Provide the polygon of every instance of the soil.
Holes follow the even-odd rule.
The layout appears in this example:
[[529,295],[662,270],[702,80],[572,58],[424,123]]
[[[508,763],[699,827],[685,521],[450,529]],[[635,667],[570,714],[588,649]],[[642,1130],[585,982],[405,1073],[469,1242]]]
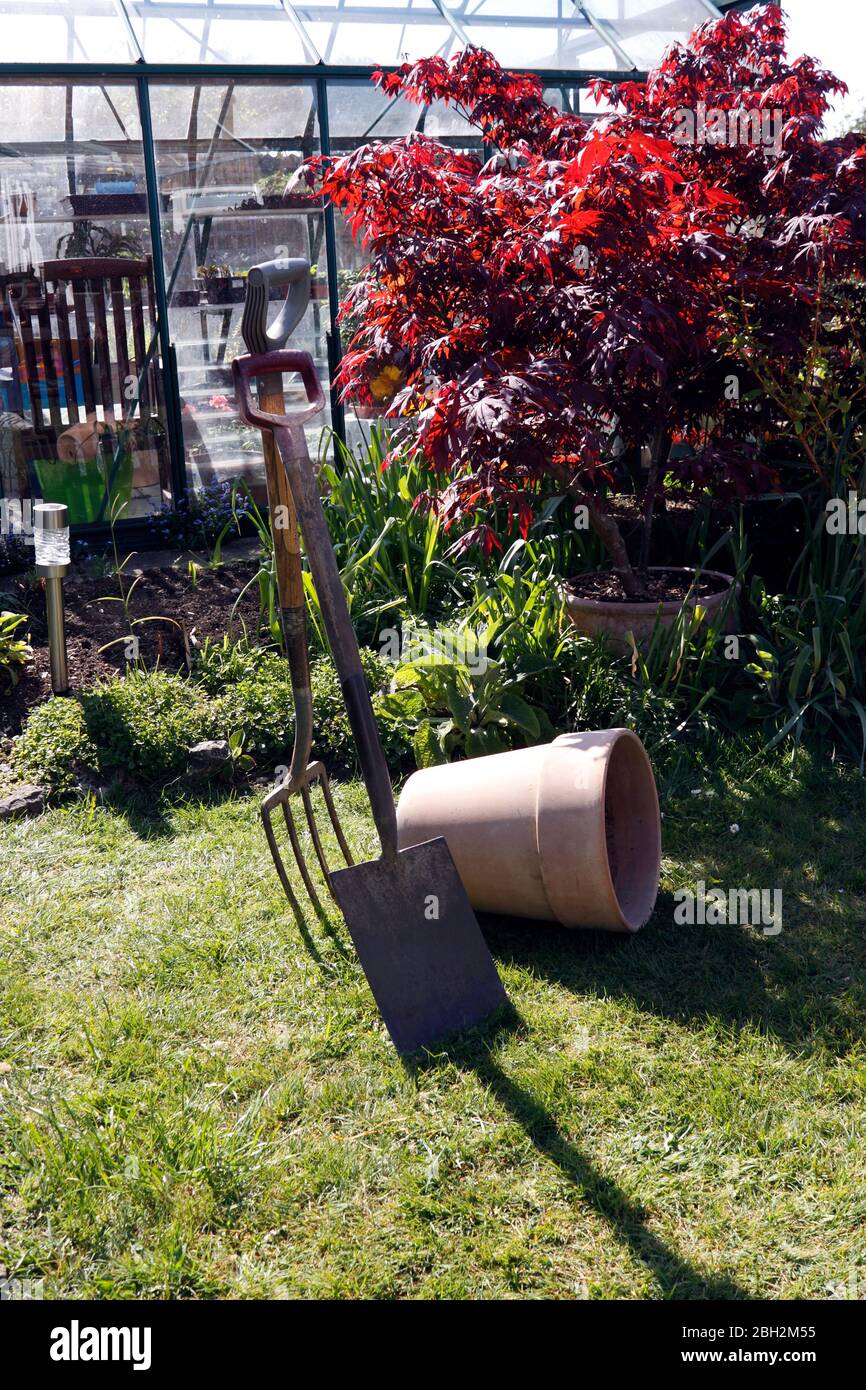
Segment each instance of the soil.
[[[692,575],[669,569],[650,576],[644,597],[637,601],[655,603],[673,601],[681,602],[691,590],[695,597],[704,597],[723,592],[728,584],[712,575],[702,575],[696,585]],[[577,576],[565,582],[567,589],[578,598],[611,603],[636,602],[624,593],[620,578],[612,572],[600,571]]]
[[[208,637],[221,639],[229,626],[233,605],[258,568],[256,561],[246,560],[203,572],[195,585],[187,573],[177,569],[147,569],[123,575],[127,592],[138,574],[142,575],[128,600],[131,617],[156,619],[133,627],[145,665],[174,671],[187,669],[187,657]],[[116,576],[91,577],[73,573],[64,583],[69,678],[73,693],[121,671],[127,665],[123,642],[102,651],[106,644],[129,633]],[[51,695],[44,590],[40,580],[6,576],[0,579],[0,588],[15,599],[15,607],[26,610],[34,658],[11,692],[0,691],[0,744],[19,733],[31,707]],[[240,602],[235,619],[235,633],[240,636],[244,625],[252,636],[258,631],[259,589],[254,583]]]

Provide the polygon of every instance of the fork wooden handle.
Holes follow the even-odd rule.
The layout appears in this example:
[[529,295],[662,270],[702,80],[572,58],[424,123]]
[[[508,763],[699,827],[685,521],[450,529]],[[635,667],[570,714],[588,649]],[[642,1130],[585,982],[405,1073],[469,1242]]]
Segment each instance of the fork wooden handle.
[[[300,540],[296,508],[286,472],[272,433],[262,429],[262,436],[270,520],[283,640],[290,670],[295,716],[294,739],[288,778],[291,791],[300,785],[305,775],[311,752],[313,736],[313,713]],[[260,385],[259,402],[263,411],[284,414],[285,406],[280,377],[275,385],[265,379]],[[290,430],[292,447],[308,459],[303,426]]]

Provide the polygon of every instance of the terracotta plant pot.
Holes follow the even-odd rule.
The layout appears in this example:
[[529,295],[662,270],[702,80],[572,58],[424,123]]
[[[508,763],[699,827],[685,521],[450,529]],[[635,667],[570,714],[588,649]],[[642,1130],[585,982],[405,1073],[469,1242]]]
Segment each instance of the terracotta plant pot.
[[656,898],[660,871],[660,819],[654,775],[642,743],[630,730],[616,729],[564,735],[550,744],[421,770],[409,777],[398,804],[399,845],[404,848],[444,834],[473,907],[480,911],[559,922],[565,926],[635,933],[649,918]]
[[[670,628],[684,605],[691,612],[697,605],[706,611],[708,621],[713,622],[730,601],[724,628],[731,631],[736,622],[736,601],[738,586],[733,578],[720,572],[704,568],[700,575],[719,581],[718,591],[711,594],[690,596],[684,600],[632,602],[615,602],[584,598],[563,586],[565,605],[570,618],[579,631],[590,637],[604,635],[613,651],[626,652],[632,650],[627,634],[632,632],[637,646],[647,646],[658,618],[663,628]],[[650,574],[666,573],[694,577],[695,571],[689,568],[651,567]]]

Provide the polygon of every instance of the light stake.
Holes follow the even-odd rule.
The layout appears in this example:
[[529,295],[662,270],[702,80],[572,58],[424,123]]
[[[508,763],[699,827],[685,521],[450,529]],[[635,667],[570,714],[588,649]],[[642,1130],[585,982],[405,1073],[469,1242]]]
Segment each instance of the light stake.
[[52,692],[57,695],[69,691],[67,664],[63,580],[70,568],[70,536],[67,505],[60,503],[39,503],[34,506],[34,534],[36,573],[45,580],[47,622]]

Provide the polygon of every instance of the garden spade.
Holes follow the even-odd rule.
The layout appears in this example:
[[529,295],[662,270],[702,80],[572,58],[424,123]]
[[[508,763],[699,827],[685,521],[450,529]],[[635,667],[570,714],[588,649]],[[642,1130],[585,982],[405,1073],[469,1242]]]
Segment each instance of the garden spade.
[[[322,910],[303,852],[290,807],[290,798],[300,796],[317,859],[329,888],[330,874],[312,807],[311,787],[320,784],[330,820],[347,865],[353,862],[333,803],[327,773],[321,761],[310,762],[313,717],[301,556],[296,514],[285,468],[279,457],[271,430],[262,430],[262,436],[282,635],[291,677],[295,716],[293,749],[287,777],[263,800],[261,811],[264,830],[281,884],[297,916],[301,910],[278,847],[272,817],[281,808],[292,850],[308,894],[317,912]],[[305,312],[309,300],[310,264],[305,258],[285,258],[254,266],[248,273],[241,331],[248,352],[263,354],[283,348]],[[287,429],[293,454],[309,468],[310,464],[303,426],[305,420],[324,408],[324,399],[317,378],[306,408],[293,412]],[[281,375],[267,374],[258,380],[259,409],[284,416],[285,406]],[[268,309],[272,290],[288,286],[287,294],[272,323],[268,325]]]
[[251,387],[253,379],[299,371],[311,402],[322,392],[309,354],[286,351],[237,358],[233,367],[239,412],[246,423],[271,432],[288,478],[345,703],[380,844],[379,858],[332,872],[330,882],[374,996],[396,1048],[404,1053],[440,1042],[448,1033],[480,1023],[508,999],[443,837],[398,851],[397,822],[390,779],[314,471],[293,448],[290,417],[269,412],[254,404]]

